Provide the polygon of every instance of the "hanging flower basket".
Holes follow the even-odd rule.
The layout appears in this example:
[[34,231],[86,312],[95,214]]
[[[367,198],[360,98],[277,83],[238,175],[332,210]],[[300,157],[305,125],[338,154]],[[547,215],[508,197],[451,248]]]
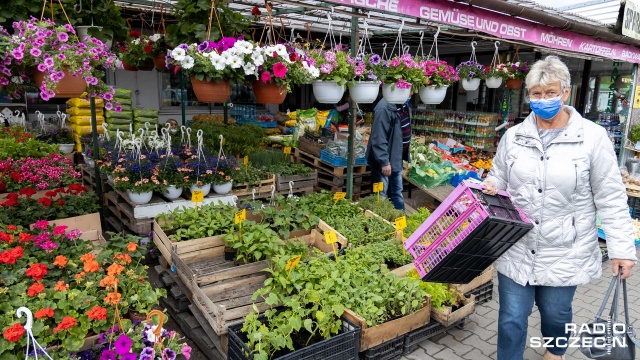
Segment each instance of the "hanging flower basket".
[[130,64],[124,61],[122,61],[123,67],[125,70],[130,71],[138,71],[138,67]]
[[232,92],[232,86],[226,79],[218,83],[214,81],[200,81],[195,76],[191,76],[191,81],[194,92],[199,102],[222,103],[227,102]]
[[410,98],[411,92],[411,87],[407,88],[398,88],[394,82],[390,84],[383,84],[382,91],[383,97],[387,103],[392,104],[403,104]]
[[210,192],[211,188],[211,184],[204,184],[201,186],[196,185],[198,184],[194,184],[190,186],[190,192],[192,193],[195,191],[199,190],[203,191],[203,196],[207,196]]
[[177,187],[174,185],[169,185],[166,190],[163,194],[164,197],[170,200],[174,200],[180,197],[182,193],[183,189],[182,187]]
[[[72,75],[67,67],[64,71],[64,76],[56,85],[54,98],[71,98],[80,97],[85,92],[87,85],[86,81],[81,77]],[[36,70],[34,74],[34,81],[37,86],[41,85],[47,75],[43,72]]]
[[421,99],[424,104],[439,104],[443,102],[446,95],[447,90],[448,86],[437,87],[433,86],[422,87],[419,91],[419,95]]
[[312,85],[314,96],[319,103],[326,104],[334,104],[339,102],[342,98],[344,94],[345,89],[345,85],[340,85],[335,81],[325,81],[317,80],[312,83]]
[[480,80],[479,78],[467,79],[466,78],[461,81],[462,83],[462,87],[467,91],[474,91],[478,89],[480,84]]
[[486,84],[487,88],[491,88],[493,89],[498,88],[501,86],[503,79],[500,77],[488,77],[486,80]]
[[506,81],[507,88],[510,89],[519,89],[522,87],[523,81],[524,80],[518,79],[510,79]]
[[136,66],[139,71],[151,71],[154,69],[155,65],[154,60],[150,60],[143,65]]
[[374,102],[377,98],[380,90],[380,86],[379,82],[373,81],[357,81],[349,87],[350,98],[357,103],[362,104],[370,104]]
[[166,54],[159,54],[154,57],[153,61],[155,65],[155,67],[158,71],[162,71],[166,70]]
[[255,96],[258,103],[265,104],[282,104],[285,99],[287,94],[287,90],[286,86],[278,86],[275,82],[271,82],[265,83],[259,80],[253,81],[253,91]]

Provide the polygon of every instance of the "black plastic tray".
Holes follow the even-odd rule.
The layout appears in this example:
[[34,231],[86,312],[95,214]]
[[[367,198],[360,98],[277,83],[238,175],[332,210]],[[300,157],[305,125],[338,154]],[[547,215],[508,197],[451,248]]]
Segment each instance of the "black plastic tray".
[[423,327],[413,331],[406,334],[404,338],[404,354],[408,354],[414,351],[422,341],[432,338],[438,335],[450,330],[454,328],[463,329],[465,322],[466,318],[464,318],[448,327],[445,326],[433,320],[428,324]]
[[400,337],[386,342],[379,345],[366,350],[360,354],[360,360],[388,360],[397,359],[401,357],[404,353],[404,349],[405,337],[401,335]]

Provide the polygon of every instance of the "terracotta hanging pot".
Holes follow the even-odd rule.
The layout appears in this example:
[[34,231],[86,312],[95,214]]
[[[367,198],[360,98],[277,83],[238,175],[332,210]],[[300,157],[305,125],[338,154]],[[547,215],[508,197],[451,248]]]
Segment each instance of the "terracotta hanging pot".
[[524,80],[518,79],[509,79],[506,81],[506,85],[508,89],[519,89],[522,87],[523,81]]
[[122,61],[124,69],[128,71],[138,71],[138,67],[130,64],[124,61]]
[[155,68],[159,71],[164,71],[166,68],[166,61],[165,63],[166,58],[166,54],[159,54],[154,57],[153,61],[155,65]]
[[[85,92],[87,85],[86,81],[81,76],[73,76],[69,71],[67,67],[63,71],[65,75],[57,84],[55,91],[54,98],[71,98],[80,97]],[[34,74],[34,80],[37,87],[39,87],[44,80],[47,74],[36,70]]]
[[253,91],[255,96],[258,103],[265,104],[282,104],[286,98],[287,92],[286,86],[279,86],[274,82],[265,83],[257,80],[253,82]]
[[227,102],[232,92],[232,86],[226,79],[218,83],[215,81],[201,81],[192,75],[191,80],[193,90],[199,102],[222,103]]
[[137,66],[138,70],[141,71],[149,71],[153,70],[155,66],[154,61],[154,59],[149,59],[145,64]]

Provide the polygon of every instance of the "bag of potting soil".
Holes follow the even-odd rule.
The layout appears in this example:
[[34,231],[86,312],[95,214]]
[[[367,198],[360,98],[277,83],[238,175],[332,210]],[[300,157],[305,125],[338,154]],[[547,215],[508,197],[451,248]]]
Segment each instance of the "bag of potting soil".
[[128,112],[132,114],[133,109],[131,104],[119,104],[119,105],[121,108],[121,112]]
[[133,112],[134,117],[150,117],[148,118],[157,117],[158,115],[158,110],[140,109],[134,109]]
[[119,112],[119,113],[112,110],[109,110],[105,112],[105,117],[108,119],[124,119],[130,121],[132,121],[133,117],[133,113],[130,111],[123,111]]
[[[91,134],[92,132],[92,126],[88,125],[80,125],[72,124],[71,127],[74,133],[78,134],[82,136],[83,135]],[[104,132],[104,128],[100,125],[97,129],[99,134],[103,134]]]
[[108,124],[107,127],[107,131],[111,131],[115,132],[117,130],[125,131],[129,132],[130,128],[129,124]]
[[[66,110],[67,114],[74,116],[91,116],[91,109],[89,108],[73,107],[71,107]],[[96,114],[97,116],[101,116],[105,113],[104,112],[103,108],[98,108],[97,106],[96,110]]]
[[111,124],[116,124],[120,125],[122,124],[127,125],[132,123],[132,121],[131,119],[113,118],[106,118],[106,123]]
[[116,88],[113,97],[119,100],[122,99],[127,99],[131,100],[132,96],[132,90],[128,89],[126,89]]
[[[72,124],[79,125],[91,125],[91,121],[92,117],[90,116],[71,116],[69,120]],[[105,120],[106,119],[102,116],[96,116],[96,123],[97,125],[101,125]]]
[[[90,108],[90,101],[86,99],[82,98],[71,98],[65,103],[71,107],[86,108]],[[103,100],[99,98],[95,98],[95,103],[96,109],[99,108],[103,108],[104,104]]]
[[296,129],[294,132],[294,138],[297,140],[307,131],[314,133],[318,132],[317,131],[317,109],[314,108],[306,110],[296,110],[296,121],[297,119]]
[[134,122],[140,123],[144,123],[147,122],[151,124],[157,124],[158,122],[158,118],[156,117],[134,117]]

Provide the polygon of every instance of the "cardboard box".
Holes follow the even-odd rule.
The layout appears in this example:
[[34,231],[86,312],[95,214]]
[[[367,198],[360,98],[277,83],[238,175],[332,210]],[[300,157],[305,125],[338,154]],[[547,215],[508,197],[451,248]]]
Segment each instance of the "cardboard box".
[[102,230],[101,221],[99,213],[90,214],[74,217],[50,221],[50,224],[55,225],[67,225],[69,230],[78,229],[82,231],[81,239],[88,241],[92,241],[95,245],[104,245],[106,242],[102,235]]

